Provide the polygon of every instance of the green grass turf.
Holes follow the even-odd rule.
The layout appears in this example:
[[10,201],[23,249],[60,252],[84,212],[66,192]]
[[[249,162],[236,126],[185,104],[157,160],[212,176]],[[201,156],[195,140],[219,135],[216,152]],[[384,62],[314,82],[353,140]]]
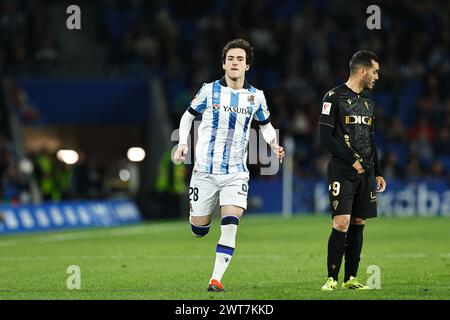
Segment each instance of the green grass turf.
[[[205,290],[212,271],[215,254],[215,247],[220,231],[219,220],[215,217],[210,233],[204,238],[193,238],[187,221],[163,222],[154,222],[136,226],[8,236],[2,235],[0,239],[0,299],[233,299],[284,299],[450,299],[450,219],[441,217],[431,218],[389,218],[385,217],[369,220],[366,227],[362,259],[358,276],[364,283],[369,275],[366,271],[369,265],[378,265],[381,270],[381,289],[362,292],[340,289],[334,292],[323,292],[319,290],[326,278],[326,250],[331,221],[327,216],[298,216],[288,219],[273,215],[253,216],[248,215],[243,218],[239,227],[236,250],[231,264],[222,280],[227,291],[223,293],[210,293]],[[81,269],[81,290],[70,290],[66,289],[66,281],[69,276],[65,271],[69,265],[78,265]],[[343,267],[339,279],[343,279]]]

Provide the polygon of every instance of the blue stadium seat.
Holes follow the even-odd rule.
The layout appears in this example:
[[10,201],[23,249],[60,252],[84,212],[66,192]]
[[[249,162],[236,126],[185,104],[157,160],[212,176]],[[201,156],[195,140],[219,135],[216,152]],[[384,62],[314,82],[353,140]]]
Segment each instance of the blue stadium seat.
[[416,120],[417,113],[415,109],[418,105],[416,103],[422,91],[423,87],[420,81],[416,80],[410,80],[405,82],[401,95],[399,99],[398,108],[398,113],[406,126],[410,127]]
[[126,33],[126,30],[129,30],[136,26],[141,20],[143,14],[136,10],[130,10],[125,12],[115,9],[111,8],[106,10],[103,17],[103,21],[106,29],[111,37],[114,41],[120,41]]
[[106,29],[109,35],[114,41],[118,41],[124,36],[125,32],[125,28],[122,17],[121,18],[120,12],[114,9],[108,9],[104,14],[103,18],[105,26]]
[[280,75],[278,71],[277,73],[277,70],[273,68],[264,68],[262,72],[263,82],[266,90],[275,90],[276,86],[280,83]]
[[377,107],[379,107],[383,109],[385,115],[389,115],[394,113],[397,111],[394,108],[392,95],[386,92],[382,92],[376,95],[375,96],[374,101]]
[[290,22],[295,15],[296,14],[300,11],[301,6],[301,2],[293,0],[289,0],[287,1],[272,1],[270,8],[272,16],[276,19],[279,20]]
[[379,149],[381,147],[385,144],[385,137],[382,132],[376,132],[374,136],[374,141],[377,147],[378,145]]
[[442,162],[444,166],[446,171],[449,172],[450,172],[450,155],[446,156],[441,156],[436,159],[441,162]]

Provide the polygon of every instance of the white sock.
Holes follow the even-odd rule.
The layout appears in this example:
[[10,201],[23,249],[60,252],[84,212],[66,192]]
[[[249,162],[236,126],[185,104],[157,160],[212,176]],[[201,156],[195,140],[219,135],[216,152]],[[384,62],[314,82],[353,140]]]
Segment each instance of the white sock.
[[234,216],[226,216],[222,218],[221,232],[221,236],[218,242],[216,249],[216,256],[214,268],[213,273],[211,279],[215,279],[220,282],[225,272],[229,265],[234,251],[235,245],[235,241],[239,219]]

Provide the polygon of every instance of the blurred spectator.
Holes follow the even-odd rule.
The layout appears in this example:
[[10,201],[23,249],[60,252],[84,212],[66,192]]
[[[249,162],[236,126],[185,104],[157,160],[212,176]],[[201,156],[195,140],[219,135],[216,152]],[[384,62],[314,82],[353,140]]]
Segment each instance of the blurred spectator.
[[437,179],[441,179],[446,177],[446,170],[443,163],[440,161],[434,161],[431,166],[431,177]]
[[35,170],[35,174],[38,182],[39,189],[41,193],[44,200],[59,200],[60,196],[59,192],[56,188],[56,183],[54,177],[55,167],[54,169],[55,159],[50,152],[44,149],[40,151],[35,155],[33,157],[33,161]]
[[414,156],[417,156],[420,160],[425,162],[428,163],[432,160],[433,156],[433,150],[431,141],[427,138],[427,136],[425,132],[420,132],[415,138],[415,139],[410,142],[410,154]]
[[417,156],[413,156],[409,159],[405,169],[405,177],[410,180],[413,180],[418,179],[423,177],[423,172],[421,164],[419,159]]
[[87,159],[87,158],[84,152],[80,151],[79,154],[79,160],[73,169],[73,174],[71,184],[71,193],[73,197],[81,199],[97,199],[103,197],[103,177],[101,172],[96,163],[93,159]]
[[159,165],[155,188],[160,203],[164,205],[164,208],[159,208],[159,216],[167,218],[173,218],[182,215],[182,206],[181,202],[187,191],[186,170],[186,166],[183,164],[173,164],[171,157],[171,150],[167,150],[162,156]]
[[399,165],[398,155],[396,153],[390,152],[383,157],[383,162],[382,160],[381,165],[383,169],[383,176],[387,179],[391,179],[397,177],[404,177],[404,174],[403,169],[401,165]]
[[[407,131],[404,125],[399,117],[394,117],[390,122],[388,126],[388,128],[386,128],[385,135],[386,139],[390,142],[405,143],[407,143]],[[382,145],[379,147],[383,147]],[[378,121],[378,119],[375,120]],[[380,133],[383,134],[383,132]]]
[[441,128],[440,127],[437,133],[437,137],[434,143],[434,146],[435,154],[439,156],[450,156],[450,128],[446,126],[445,126]]
[[40,0],[19,1],[1,0],[0,5],[0,42],[2,50],[0,50],[0,67],[4,74],[16,76],[19,75],[26,75],[34,73],[39,74],[46,69],[47,74],[53,70],[45,67],[56,67],[55,63],[59,56],[58,49],[50,35],[50,20],[48,16],[49,9],[48,4]]
[[22,163],[18,158],[14,145],[9,141],[5,135],[0,134],[0,195],[1,201],[16,203],[21,201],[26,202],[30,201],[29,196],[29,174],[22,171],[27,171],[20,167]]
[[421,139],[425,140],[429,143],[433,144],[435,137],[435,129],[431,122],[428,118],[424,117],[420,118],[417,124],[411,129],[409,133],[409,137],[410,141],[415,141],[413,140]]

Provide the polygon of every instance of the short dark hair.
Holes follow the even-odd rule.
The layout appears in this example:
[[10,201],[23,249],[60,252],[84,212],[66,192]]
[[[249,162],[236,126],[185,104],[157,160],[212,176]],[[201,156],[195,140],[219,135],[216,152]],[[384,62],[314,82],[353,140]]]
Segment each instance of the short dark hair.
[[253,48],[248,41],[247,41],[243,39],[234,39],[226,44],[223,49],[222,52],[222,63],[225,63],[226,55],[229,50],[234,48],[238,48],[243,49],[246,53],[246,63],[247,65],[251,65],[253,61]]
[[374,53],[370,51],[362,50],[357,52],[356,52],[351,59],[349,64],[350,72],[353,73],[360,67],[364,67],[369,68],[372,66],[372,60],[379,62],[378,56]]

